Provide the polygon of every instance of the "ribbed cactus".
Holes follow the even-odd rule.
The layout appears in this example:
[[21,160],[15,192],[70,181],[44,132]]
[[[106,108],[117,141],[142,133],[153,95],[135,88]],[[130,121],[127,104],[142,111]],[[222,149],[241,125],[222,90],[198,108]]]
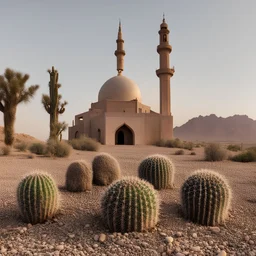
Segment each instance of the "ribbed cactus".
[[159,154],[155,154],[147,157],[141,162],[138,169],[138,173],[139,177],[153,184],[154,188],[157,189],[173,188],[174,176],[175,168],[174,170],[174,165],[170,159],[165,156]]
[[93,183],[97,185],[101,185],[105,186],[110,184],[114,181],[119,179],[121,171],[120,172],[120,167],[118,162],[114,157],[109,154],[105,153],[102,153],[94,157],[92,164],[93,174]]
[[66,187],[68,191],[73,192],[81,192],[92,189],[92,171],[89,165],[83,160],[72,162],[69,166],[66,173]]
[[184,183],[181,189],[181,198],[183,210],[185,217],[189,220],[196,223],[203,225],[209,226],[213,226],[219,224],[223,222],[227,216],[230,204],[231,198],[231,190],[225,178],[218,173],[211,170],[202,169],[195,172],[190,176],[187,179]]
[[58,78],[59,76],[58,71],[53,68],[52,66],[52,70],[48,70],[48,71],[50,75],[49,90],[50,94],[49,96],[44,94],[43,93],[42,99],[42,103],[45,109],[50,115],[50,134],[49,139],[57,140],[59,135],[61,138],[61,133],[67,128],[67,124],[65,122],[61,123],[58,122],[58,115],[64,113],[67,102],[65,101],[61,104],[60,101],[62,96],[58,94],[58,90],[61,86],[62,85],[58,83]]
[[101,203],[102,213],[104,220],[108,227],[111,232],[121,232],[121,233],[137,231],[138,232],[144,231],[150,229],[154,227],[158,221],[159,209],[159,201],[157,193],[151,184],[136,177],[126,177],[121,180],[115,181],[117,182],[111,184],[103,196]]
[[44,173],[35,173],[27,176],[19,183],[17,191],[17,197],[18,205],[20,210],[21,216],[24,222],[34,224],[38,223],[42,223],[51,218],[55,215],[58,210],[59,206],[59,196],[57,187],[54,181],[48,174]]

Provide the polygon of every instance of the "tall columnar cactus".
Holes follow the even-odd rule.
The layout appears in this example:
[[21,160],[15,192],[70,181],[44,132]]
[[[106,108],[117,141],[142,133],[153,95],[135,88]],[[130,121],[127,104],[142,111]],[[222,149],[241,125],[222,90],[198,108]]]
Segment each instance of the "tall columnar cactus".
[[103,196],[101,202],[102,213],[104,220],[108,227],[111,232],[121,232],[121,233],[137,231],[138,232],[144,231],[150,229],[154,227],[158,221],[159,209],[159,201],[157,193],[151,184],[136,177],[126,177],[122,179],[115,182],[111,184]]
[[155,154],[147,157],[141,162],[138,169],[138,173],[139,177],[153,184],[154,188],[157,189],[173,188],[174,176],[175,168],[174,170],[174,165],[170,159],[165,156],[159,154]]
[[17,197],[18,205],[20,210],[21,216],[24,222],[33,224],[45,222],[48,219],[53,217],[57,212],[59,208],[59,196],[57,187],[54,181],[48,174],[44,173],[35,173],[27,176],[19,183],[17,191]]
[[66,107],[67,103],[65,100],[62,104],[60,101],[62,97],[58,92],[58,90],[61,86],[62,85],[58,83],[58,71],[53,68],[52,66],[52,70],[48,70],[48,71],[50,75],[49,90],[50,94],[49,96],[44,94],[43,93],[42,99],[42,103],[45,109],[50,115],[50,134],[49,139],[52,139],[57,140],[59,136],[61,136],[62,131],[66,130],[67,126],[68,125],[64,122],[60,123],[58,119],[59,114],[63,114],[65,110],[65,105]]
[[195,172],[190,176],[187,179],[184,183],[181,189],[181,196],[183,211],[186,218],[191,221],[202,225],[211,226],[222,223],[225,219],[227,217],[231,199],[231,190],[225,178],[218,173],[211,170],[202,169]]

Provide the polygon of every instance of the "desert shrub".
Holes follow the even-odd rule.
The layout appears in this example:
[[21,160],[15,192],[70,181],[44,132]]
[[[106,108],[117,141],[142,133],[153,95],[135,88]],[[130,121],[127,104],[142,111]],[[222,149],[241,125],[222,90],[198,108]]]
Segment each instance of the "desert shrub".
[[237,162],[255,162],[256,160],[256,151],[248,149],[248,150],[245,151],[230,158],[230,160]]
[[29,150],[30,152],[38,155],[42,155],[46,154],[47,150],[47,148],[45,144],[44,143],[36,142],[38,143],[34,143],[30,145]]
[[158,221],[159,211],[159,202],[158,195],[151,184],[136,177],[126,177],[111,184],[104,194],[101,201],[102,216],[110,231],[111,232],[119,232],[123,233],[130,232],[140,232],[148,230],[154,228]]
[[191,174],[183,184],[181,190],[181,198],[183,211],[186,218],[191,221],[202,225],[213,226],[223,223],[228,214],[231,198],[231,190],[225,178],[218,173],[211,170],[199,170]]
[[181,150],[174,151],[176,152],[173,154],[178,155],[184,155],[185,153],[185,151],[181,149]]
[[35,157],[34,154],[30,154],[26,157],[28,157],[28,159],[33,159]]
[[6,155],[10,155],[11,151],[11,147],[9,146],[3,146],[0,150],[1,155],[8,156]]
[[70,164],[67,170],[66,175],[66,188],[68,191],[75,192],[81,192],[89,190],[93,189],[92,188],[92,171],[89,165],[83,160],[79,160],[81,161],[76,161]]
[[57,187],[53,179],[48,174],[44,173],[35,173],[27,176],[19,183],[17,191],[17,199],[20,212],[22,218],[24,222],[33,224],[45,222],[48,219],[53,217],[57,212],[59,208],[59,196]]
[[72,147],[71,149],[71,146],[69,144],[63,141],[54,140],[50,140],[47,142],[46,153],[47,154],[51,156],[58,157],[68,157],[70,155]]
[[69,143],[73,148],[77,150],[90,151],[98,151],[100,147],[100,143],[93,139],[86,136],[82,136],[79,138],[73,139],[69,141]]
[[184,149],[191,150],[194,148],[194,143],[190,142],[187,142],[185,141],[183,142],[181,147]]
[[190,155],[196,155],[196,152],[193,151],[193,153],[192,151]]
[[110,184],[114,181],[120,178],[121,173],[119,164],[117,160],[112,156],[111,155],[106,153],[101,153],[103,154],[98,155],[94,158],[92,163],[93,177],[93,183],[97,185],[101,185],[105,186]]
[[174,138],[176,139],[167,140],[165,146],[171,148],[180,148],[182,147],[182,143],[180,139],[178,138]]
[[158,141],[157,141],[155,145],[159,147],[165,147],[166,146],[166,142],[162,139]]
[[15,149],[16,149],[20,151],[25,152],[27,150],[28,146],[29,145],[25,142],[22,142],[15,144],[15,147],[14,145]]
[[235,144],[231,144],[227,146],[227,150],[233,151],[236,152],[241,150],[241,146]]
[[204,151],[205,155],[205,160],[208,161],[221,161],[225,159],[226,159],[227,155],[225,150],[221,148],[221,146],[219,144],[211,143],[206,146]]
[[140,178],[145,180],[149,182],[153,185],[155,189],[160,189],[173,188],[174,179],[174,175],[175,169],[173,164],[171,160],[165,156],[158,154],[154,154],[156,155],[151,155],[142,160],[138,168],[138,175]]

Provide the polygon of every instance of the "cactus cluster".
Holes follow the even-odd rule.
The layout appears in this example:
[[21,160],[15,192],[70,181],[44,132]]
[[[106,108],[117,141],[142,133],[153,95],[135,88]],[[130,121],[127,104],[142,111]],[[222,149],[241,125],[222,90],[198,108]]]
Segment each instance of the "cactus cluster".
[[191,221],[199,224],[208,226],[212,226],[223,223],[227,216],[231,198],[231,190],[225,178],[218,173],[211,170],[202,169],[195,172],[190,176],[187,179],[184,183],[181,189],[181,198],[183,210],[186,218]]
[[81,161],[76,161],[70,164],[67,170],[66,175],[66,188],[68,191],[75,192],[80,192],[93,189],[92,188],[92,171],[89,165],[83,160],[79,160]]
[[144,231],[150,229],[154,227],[158,221],[159,209],[159,201],[157,193],[151,184],[147,182],[136,177],[126,177],[122,179],[110,185],[110,186],[105,193],[102,198],[101,205],[103,218],[108,227],[111,232],[121,232],[121,233],[137,231],[138,232]]
[[57,187],[53,179],[47,174],[38,172],[39,173],[34,173],[27,176],[19,183],[17,191],[17,199],[20,212],[22,218],[24,222],[34,224],[38,223],[42,223],[51,218],[56,214],[59,208],[59,196]]
[[174,177],[174,173],[175,171],[174,166],[171,160],[165,156],[160,154],[156,154],[147,157],[141,162],[138,169],[138,173],[139,177],[151,183],[154,187],[156,189],[161,190],[159,189],[173,188]]
[[105,186],[110,184],[114,181],[119,179],[121,174],[120,167],[118,162],[114,157],[109,154],[105,153],[104,153],[97,155],[93,160],[92,164],[93,174],[93,183],[97,185],[101,185]]

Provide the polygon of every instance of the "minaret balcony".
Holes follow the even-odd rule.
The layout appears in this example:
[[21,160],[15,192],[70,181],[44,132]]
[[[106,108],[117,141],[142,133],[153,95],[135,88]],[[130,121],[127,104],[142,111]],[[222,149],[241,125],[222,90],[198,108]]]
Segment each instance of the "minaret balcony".
[[115,53],[116,57],[118,55],[125,55],[125,51],[123,50],[116,50]]
[[168,43],[165,44],[161,43],[161,44],[157,46],[157,52],[160,53],[162,51],[168,51],[170,54],[172,50],[172,46]]
[[172,68],[161,68],[156,70],[156,74],[159,78],[160,75],[167,74],[171,76],[172,77],[175,71],[174,67]]

